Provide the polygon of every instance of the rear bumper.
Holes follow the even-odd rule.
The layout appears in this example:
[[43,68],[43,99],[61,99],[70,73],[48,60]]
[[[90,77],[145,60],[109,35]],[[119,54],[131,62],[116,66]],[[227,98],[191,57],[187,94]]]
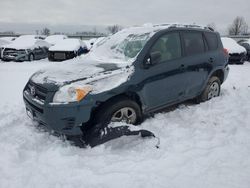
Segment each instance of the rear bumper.
[[[64,51],[66,52],[60,51],[49,51],[48,54],[48,59],[51,61],[62,61],[70,59],[74,59],[72,58],[76,57],[76,54],[74,52],[70,52]],[[55,54],[64,54],[64,57],[59,57]]]
[[229,59],[229,63],[232,64],[242,63],[247,60],[247,55],[243,53],[239,54],[230,54]]
[[81,129],[82,123],[83,123],[87,122],[90,118],[91,112],[93,105],[90,101],[84,101],[84,103],[78,104],[79,103],[73,104],[62,104],[58,105],[48,104],[40,104],[33,100],[31,96],[24,92],[23,97],[27,112],[31,112],[34,121],[36,121],[44,127],[49,131],[51,131],[61,135],[67,135],[71,136],[82,135],[82,131]]

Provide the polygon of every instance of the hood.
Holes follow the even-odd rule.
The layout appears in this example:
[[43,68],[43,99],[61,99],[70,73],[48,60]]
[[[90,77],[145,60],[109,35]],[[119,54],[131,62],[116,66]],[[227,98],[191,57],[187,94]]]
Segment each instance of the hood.
[[92,85],[99,85],[95,83],[98,81],[102,81],[106,78],[112,78],[107,84],[115,85],[110,82],[122,82],[127,79],[128,75],[130,74],[128,70],[131,70],[131,66],[126,65],[122,64],[124,66],[118,66],[118,64],[110,63],[103,63],[95,61],[75,62],[70,61],[66,63],[62,63],[58,66],[51,66],[48,68],[37,72],[31,77],[31,81],[37,84],[44,85],[54,85],[60,87],[65,85],[76,84],[76,83],[81,84],[88,84],[92,83]]

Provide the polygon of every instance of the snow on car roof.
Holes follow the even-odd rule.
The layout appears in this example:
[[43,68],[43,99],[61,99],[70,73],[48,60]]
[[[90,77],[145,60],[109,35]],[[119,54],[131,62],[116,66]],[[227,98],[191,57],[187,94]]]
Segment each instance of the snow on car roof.
[[221,37],[221,38],[224,48],[226,48],[229,52],[229,53],[233,54],[231,53],[241,53],[246,52],[246,49],[238,44],[234,39],[226,37]]
[[[92,47],[91,51],[88,56],[94,59],[99,61],[103,61],[115,63],[124,63],[133,62],[136,57],[140,51],[146,43],[157,31],[168,28],[170,26],[163,25],[165,26],[159,25],[161,26],[155,26],[151,24],[147,24],[149,25],[137,26],[126,28],[110,36],[106,37],[102,40],[98,42]],[[128,56],[127,56],[125,51],[126,47],[126,45],[130,45],[128,43],[133,41],[140,41],[141,47],[133,56],[134,57]]]
[[22,36],[21,36],[17,38],[11,43],[5,46],[6,48],[23,49],[34,49],[37,45],[37,41],[42,41],[40,42],[44,44],[41,46],[48,46],[50,45],[46,42],[40,39],[40,37],[36,35],[24,35]]
[[54,45],[60,41],[69,38],[65,35],[51,35],[45,38],[46,43],[47,42],[53,45]]
[[[205,29],[209,29],[209,28],[197,25],[189,24],[168,23],[164,24],[156,24],[156,25],[149,23],[150,24],[145,24],[141,26],[135,26],[124,29],[112,35],[107,37],[101,41],[96,43],[91,50],[90,54],[94,59],[102,61],[111,61],[115,63],[128,62],[133,62],[143,47],[150,38],[158,31],[170,28],[192,28]],[[131,51],[130,55],[126,50],[127,46],[132,45],[133,42],[135,42],[141,47]]]
[[76,39],[65,39],[57,42],[59,43],[54,44],[56,45],[50,47],[49,50],[50,51],[77,51],[80,47],[85,45],[86,44],[81,41],[82,40]]

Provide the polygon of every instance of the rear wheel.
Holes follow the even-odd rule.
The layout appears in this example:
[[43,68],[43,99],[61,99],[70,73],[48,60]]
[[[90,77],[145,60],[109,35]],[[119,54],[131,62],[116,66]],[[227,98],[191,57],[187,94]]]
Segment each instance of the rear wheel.
[[200,103],[198,102],[203,102],[211,99],[215,97],[218,97],[220,94],[221,86],[221,82],[219,78],[215,76],[214,76],[210,78],[205,89],[200,96],[197,97],[197,102]]

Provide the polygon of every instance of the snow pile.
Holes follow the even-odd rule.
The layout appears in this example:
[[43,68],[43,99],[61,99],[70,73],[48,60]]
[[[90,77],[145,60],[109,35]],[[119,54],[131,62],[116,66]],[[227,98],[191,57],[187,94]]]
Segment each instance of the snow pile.
[[82,41],[85,42],[86,45],[88,50],[89,50],[98,43],[104,39],[106,38],[104,37],[100,37],[98,38],[94,38],[87,40]]
[[229,52],[229,54],[238,53],[242,53],[246,52],[246,49],[238,44],[236,41],[230,38],[224,37],[221,38],[224,48],[226,48]]
[[54,45],[62,40],[69,38],[65,35],[51,35],[47,37],[46,37],[45,41],[52,45]]
[[50,45],[46,42],[40,39],[38,39],[38,37],[34,35],[25,35],[21,36],[16,39],[11,43],[10,44],[5,46],[7,48],[11,48],[19,50],[24,49],[33,49],[40,46],[41,47],[49,47]]
[[[44,60],[35,62],[13,63],[0,63],[1,104],[0,109],[0,187],[17,188],[47,188],[94,187],[114,188],[121,187],[139,187],[150,188],[154,187],[163,188],[169,187],[180,188],[186,187],[199,188],[249,188],[250,182],[249,176],[250,172],[250,102],[249,98],[250,94],[250,62],[240,66],[232,65],[228,79],[222,86],[222,92],[221,96],[210,101],[197,105],[187,102],[167,112],[160,113],[142,123],[140,127],[151,131],[160,138],[160,149],[155,149],[155,139],[140,139],[136,137],[123,137],[92,149],[79,149],[37,128],[35,124],[27,117],[22,99],[22,90],[29,77],[37,70],[46,67],[51,67],[51,63]],[[71,62],[55,62],[54,65],[60,67]]]
[[97,38],[93,44],[94,46],[97,45],[98,45],[98,43],[102,41],[103,39],[104,41],[106,37],[100,37],[98,38]]
[[84,47],[86,46],[81,40],[77,39],[65,39],[57,42],[59,43],[54,44],[56,45],[50,47],[49,50],[50,51],[77,51],[80,47]]

